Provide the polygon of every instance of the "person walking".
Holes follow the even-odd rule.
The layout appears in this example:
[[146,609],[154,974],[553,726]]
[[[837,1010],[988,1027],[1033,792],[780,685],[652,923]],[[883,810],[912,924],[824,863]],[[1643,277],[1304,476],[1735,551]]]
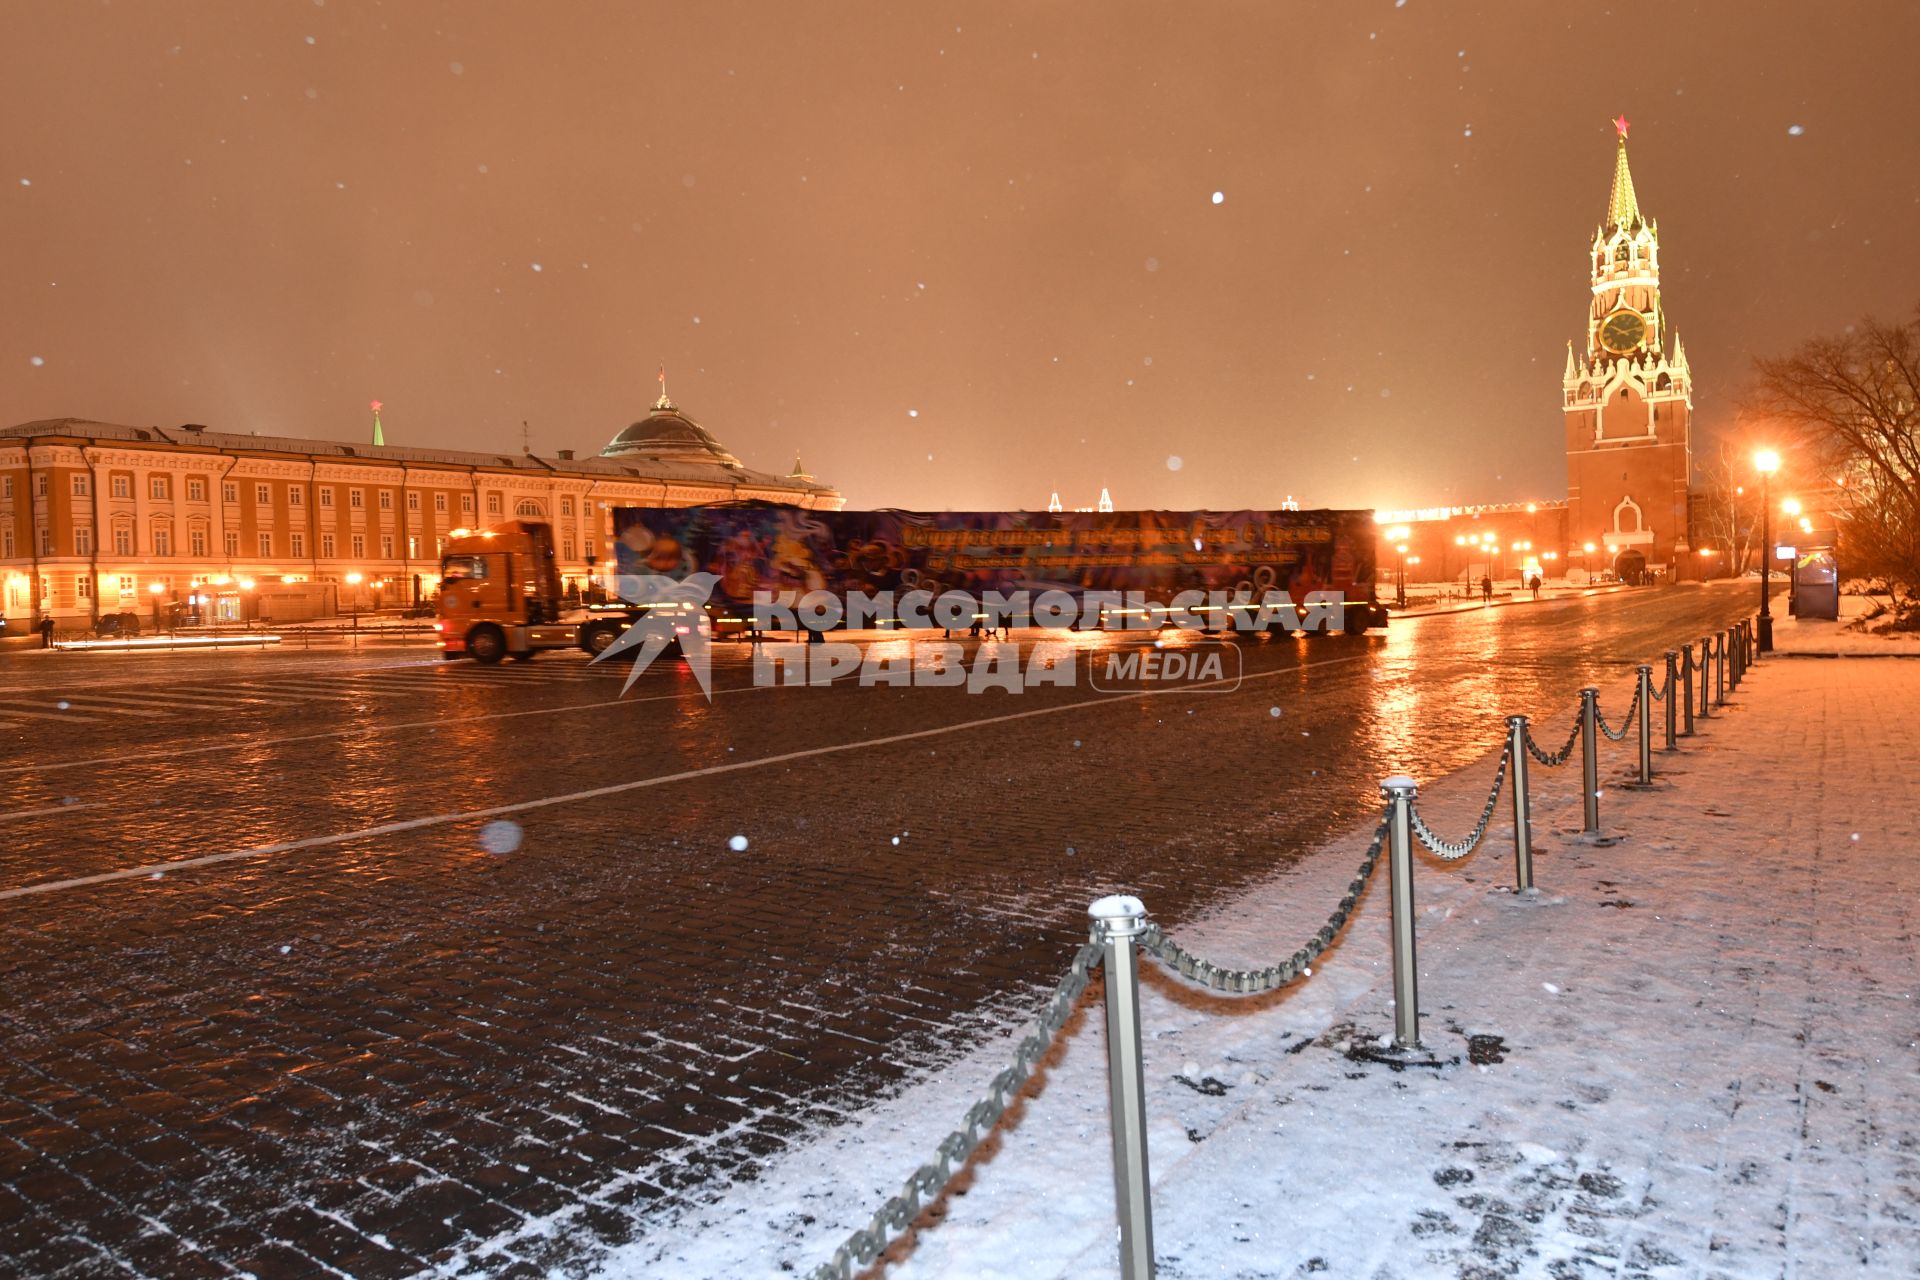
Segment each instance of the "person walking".
[[1484,604],[1490,604],[1492,595],[1493,585],[1490,576],[1483,575],[1481,582],[1481,588]]
[[1532,575],[1530,582],[1530,586],[1532,594],[1532,598],[1537,601],[1539,598],[1542,585],[1542,579],[1540,574],[1537,572]]
[[44,615],[38,625],[42,639],[42,649],[52,649],[55,626],[53,618],[49,615]]

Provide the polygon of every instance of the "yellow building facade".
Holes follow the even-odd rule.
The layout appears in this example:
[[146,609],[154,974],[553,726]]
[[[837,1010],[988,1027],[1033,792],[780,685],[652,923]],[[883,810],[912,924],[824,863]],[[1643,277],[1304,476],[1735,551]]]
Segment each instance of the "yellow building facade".
[[798,461],[785,477],[750,470],[663,395],[648,416],[623,430],[596,456],[484,453],[217,432],[203,427],[134,427],[72,419],[45,420],[0,429],[0,613],[17,628],[51,615],[59,626],[88,626],[104,615],[133,611],[142,622],[301,617],[422,603],[437,591],[440,553],[449,532],[521,518],[553,524],[563,577],[577,590],[606,561],[613,507],[690,505],[757,500],[823,510],[840,510],[842,495],[805,474]]

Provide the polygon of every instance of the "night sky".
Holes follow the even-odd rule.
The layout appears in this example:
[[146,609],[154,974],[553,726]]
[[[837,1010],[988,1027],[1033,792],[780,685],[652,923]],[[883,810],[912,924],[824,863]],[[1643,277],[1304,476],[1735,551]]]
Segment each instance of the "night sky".
[[650,406],[664,362],[671,396],[751,466],[785,473],[796,454],[858,507],[971,508],[1090,505],[1103,484],[1121,506],[1419,505],[1564,497],[1560,384],[1566,340],[1584,334],[1588,241],[1606,209],[1617,113],[1626,113],[1640,206],[1661,225],[1664,304],[1695,365],[1696,456],[1732,418],[1751,360],[1872,312],[1900,318],[1920,299],[1920,5],[1444,3],[598,4],[8,1],[0,25],[0,423],[64,416],[362,440],[377,396],[390,443],[518,451],[525,419],[535,452],[596,449]]

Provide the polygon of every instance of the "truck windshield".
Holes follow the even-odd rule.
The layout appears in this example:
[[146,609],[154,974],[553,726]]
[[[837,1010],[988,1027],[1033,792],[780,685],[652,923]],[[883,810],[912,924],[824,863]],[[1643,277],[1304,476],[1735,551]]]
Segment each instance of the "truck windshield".
[[446,556],[443,561],[440,575],[443,583],[469,579],[484,579],[488,576],[485,558],[478,556]]

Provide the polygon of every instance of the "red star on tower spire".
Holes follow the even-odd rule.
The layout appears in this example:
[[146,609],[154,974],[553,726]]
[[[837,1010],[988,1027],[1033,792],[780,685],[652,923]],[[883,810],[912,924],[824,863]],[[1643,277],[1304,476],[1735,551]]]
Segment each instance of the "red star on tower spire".
[[1618,136],[1623,140],[1627,138],[1630,123],[1623,113],[1611,121],[1616,129]]

